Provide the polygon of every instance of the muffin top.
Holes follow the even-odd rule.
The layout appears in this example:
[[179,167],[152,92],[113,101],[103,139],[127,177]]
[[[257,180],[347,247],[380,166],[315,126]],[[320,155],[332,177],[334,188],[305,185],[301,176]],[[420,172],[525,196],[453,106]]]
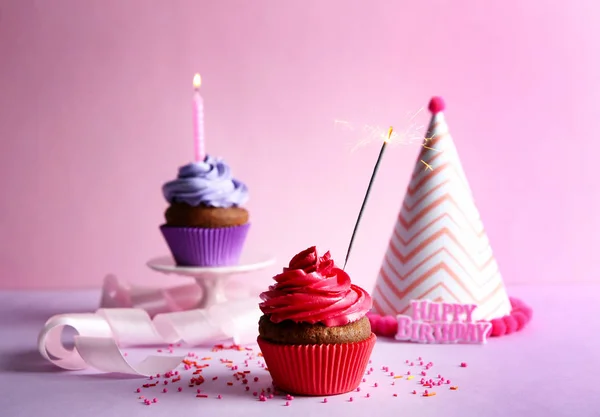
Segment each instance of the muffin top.
[[302,322],[312,324],[320,323],[328,327],[345,325],[358,320],[365,316],[372,306],[372,300],[369,294],[363,289],[351,283],[349,275],[344,271],[336,266],[328,251],[320,258],[314,246],[299,253],[293,257],[287,268],[273,278],[277,282],[260,295],[263,302],[259,305],[262,312],[269,317],[273,323],[278,323],[288,320],[298,323]]
[[170,204],[183,203],[195,207],[200,206],[224,208],[237,207],[243,205],[248,199],[248,187],[240,181],[233,178],[230,167],[223,160],[207,156],[203,162],[194,162],[183,166],[179,168],[177,179],[165,183],[162,188],[164,197]]

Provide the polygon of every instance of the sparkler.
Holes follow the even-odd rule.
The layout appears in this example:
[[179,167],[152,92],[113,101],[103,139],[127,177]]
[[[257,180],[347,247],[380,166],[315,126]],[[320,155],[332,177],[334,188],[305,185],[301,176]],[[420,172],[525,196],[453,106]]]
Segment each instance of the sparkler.
[[[354,240],[368,200],[372,186],[385,150],[388,144],[410,144],[417,140],[422,140],[421,146],[426,149],[441,152],[440,150],[427,146],[428,142],[433,138],[426,138],[423,140],[420,131],[423,127],[416,124],[414,120],[423,109],[421,108],[409,118],[409,122],[407,128],[401,132],[395,132],[392,126],[389,128],[385,137],[382,129],[378,126],[364,125],[362,131],[368,135],[363,138],[354,146],[353,150],[359,147],[367,145],[377,139],[384,138],[382,146],[371,176],[351,237],[344,263],[343,269],[345,269],[352,250]],[[335,120],[335,126],[339,126],[345,130],[355,131],[355,129],[350,122],[343,120]],[[425,166],[425,170],[429,170],[433,171],[433,167],[428,163],[422,159],[419,161]]]
[[378,157],[371,176],[366,193],[363,200],[351,237],[349,245],[347,251],[344,263],[343,269],[345,270],[352,248],[356,233],[362,217],[369,195],[381,161],[386,148],[392,136],[393,132],[393,127],[390,127],[387,136],[384,140]]

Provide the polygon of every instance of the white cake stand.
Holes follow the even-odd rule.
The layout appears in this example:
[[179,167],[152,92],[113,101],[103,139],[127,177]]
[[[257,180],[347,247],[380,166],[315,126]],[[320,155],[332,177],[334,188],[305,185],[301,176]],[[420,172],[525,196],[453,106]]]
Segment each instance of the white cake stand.
[[148,261],[147,264],[151,269],[167,274],[172,274],[194,278],[198,284],[202,289],[202,298],[199,303],[197,308],[208,308],[216,304],[227,301],[224,289],[225,281],[232,276],[256,271],[264,269],[274,264],[275,260],[273,257],[263,254],[250,254],[242,257],[238,265],[221,267],[202,267],[178,266],[172,257],[168,256],[157,257]]

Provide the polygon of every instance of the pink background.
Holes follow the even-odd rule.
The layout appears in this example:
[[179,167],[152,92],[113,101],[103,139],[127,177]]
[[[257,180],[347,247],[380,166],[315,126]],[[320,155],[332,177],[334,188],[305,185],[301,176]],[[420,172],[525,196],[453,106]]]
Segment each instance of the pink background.
[[[162,183],[176,175],[176,168],[192,159],[191,81],[194,71],[203,73],[208,151],[224,157],[251,189],[252,246],[278,256],[280,264],[312,243],[329,250],[341,262],[379,147],[378,141],[352,152],[365,124],[406,129],[409,112],[416,112],[433,95],[443,95],[448,105],[447,117],[506,283],[596,282],[600,201],[595,166],[600,144],[596,132],[600,94],[600,8],[595,0],[536,1],[508,0],[500,2],[456,0],[398,1],[149,1],[4,0],[0,2],[0,232],[0,286],[6,288],[95,287],[108,271],[132,282],[165,282],[165,278],[146,269],[146,259],[168,251],[157,229],[166,205],[159,190]],[[392,147],[386,154],[348,268],[355,281],[368,287],[374,283],[419,148],[416,144]],[[335,119],[350,121],[355,131],[336,128]],[[427,123],[427,112],[421,112],[417,121]],[[259,274],[267,280],[277,268]]]

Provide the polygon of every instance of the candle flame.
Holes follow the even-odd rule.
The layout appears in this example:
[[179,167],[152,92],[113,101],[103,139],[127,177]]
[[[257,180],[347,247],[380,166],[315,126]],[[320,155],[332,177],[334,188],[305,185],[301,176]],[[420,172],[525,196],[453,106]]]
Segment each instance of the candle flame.
[[193,81],[193,85],[195,89],[199,89],[201,85],[201,77],[199,73],[196,73],[194,76]]
[[390,143],[392,134],[393,132],[393,128],[394,127],[390,126],[387,136],[384,140],[384,142],[389,143]]

